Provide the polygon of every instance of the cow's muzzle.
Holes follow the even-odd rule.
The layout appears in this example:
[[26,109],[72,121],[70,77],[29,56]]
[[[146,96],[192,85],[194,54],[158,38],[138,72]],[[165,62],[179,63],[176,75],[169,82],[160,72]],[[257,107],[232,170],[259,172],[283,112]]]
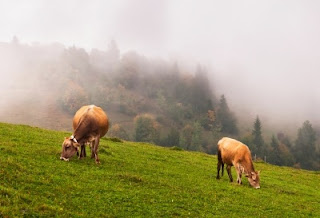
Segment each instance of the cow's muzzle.
[[69,161],[69,159],[68,158],[60,157],[60,160]]

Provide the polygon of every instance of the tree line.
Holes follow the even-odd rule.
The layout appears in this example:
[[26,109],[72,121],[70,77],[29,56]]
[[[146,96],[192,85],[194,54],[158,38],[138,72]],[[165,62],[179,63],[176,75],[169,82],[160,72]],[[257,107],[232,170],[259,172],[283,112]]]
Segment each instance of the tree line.
[[[0,52],[6,53],[20,61],[29,78],[34,75],[37,79],[38,84],[54,93],[56,104],[72,116],[78,108],[85,104],[96,104],[114,116],[110,117],[112,124],[109,132],[109,136],[130,140],[149,142],[164,146],[177,146],[183,149],[201,151],[211,154],[216,154],[216,144],[221,137],[226,136],[236,138],[248,145],[255,157],[277,165],[294,166],[298,168],[313,169],[320,170],[319,157],[319,150],[317,142],[317,135],[310,122],[306,121],[298,131],[295,141],[283,133],[277,133],[272,136],[269,143],[264,140],[261,120],[257,117],[252,126],[252,132],[246,133],[240,133],[238,122],[224,95],[218,96],[214,87],[214,81],[207,76],[214,73],[198,63],[193,69],[179,62],[146,57],[136,52],[131,51],[121,54],[117,44],[113,39],[105,50],[93,49],[89,52],[83,49],[74,46],[67,48],[60,44],[56,44],[48,46],[34,45],[22,45],[16,38],[13,42],[0,44]],[[26,73],[20,75],[24,77]],[[29,81],[24,80],[24,84]]]

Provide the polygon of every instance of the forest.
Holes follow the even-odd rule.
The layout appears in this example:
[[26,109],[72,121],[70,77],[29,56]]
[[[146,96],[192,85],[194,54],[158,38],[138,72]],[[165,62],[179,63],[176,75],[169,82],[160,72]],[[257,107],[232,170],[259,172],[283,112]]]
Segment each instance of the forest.
[[[162,146],[170,147],[175,146],[180,149],[204,152],[210,154],[215,154],[217,141],[224,136],[236,138],[249,146],[254,159],[259,159],[273,164],[313,170],[320,170],[320,159],[319,140],[320,130],[313,127],[312,122],[307,120],[301,124],[294,137],[288,135],[285,129],[280,132],[273,132],[270,139],[264,131],[263,124],[260,118],[263,114],[258,114],[249,129],[241,128],[234,108],[229,107],[227,96],[219,94],[215,87],[215,82],[210,76],[215,72],[210,72],[204,65],[198,64],[192,67],[174,60],[166,60],[159,58],[150,58],[133,51],[121,53],[116,42],[112,39],[105,50],[93,49],[89,52],[82,48],[74,46],[67,48],[63,45],[58,43],[47,45],[36,43],[30,45],[21,43],[15,36],[11,43],[0,43],[0,56],[5,64],[1,70],[4,77],[0,90],[5,95],[0,105],[9,105],[13,102],[19,107],[22,114],[26,105],[38,98],[39,102],[44,99],[70,117],[83,105],[94,104],[101,107],[108,113],[111,123],[108,136],[132,141],[153,143]],[[25,97],[23,101],[17,101],[11,93],[21,90]],[[59,116],[51,114],[47,116],[55,116],[56,122],[62,122]],[[38,110],[36,105],[33,110]]]

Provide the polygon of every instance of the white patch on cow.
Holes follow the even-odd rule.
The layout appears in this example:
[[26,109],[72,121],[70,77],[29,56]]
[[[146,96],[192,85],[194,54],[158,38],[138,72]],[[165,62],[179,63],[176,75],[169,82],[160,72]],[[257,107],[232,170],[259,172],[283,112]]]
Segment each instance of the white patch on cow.
[[89,109],[93,109],[95,106],[96,105],[91,105],[90,104]]
[[68,158],[60,157],[60,160],[69,161],[69,159]]

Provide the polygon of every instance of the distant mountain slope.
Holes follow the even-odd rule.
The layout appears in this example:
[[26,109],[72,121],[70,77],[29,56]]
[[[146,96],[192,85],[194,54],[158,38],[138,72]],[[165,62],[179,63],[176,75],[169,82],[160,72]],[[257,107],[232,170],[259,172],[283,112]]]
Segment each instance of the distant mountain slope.
[[300,170],[284,167],[278,167],[262,163],[255,163],[256,168],[261,171],[261,190],[251,189],[245,177],[243,186],[229,183],[227,174],[220,180],[215,180],[217,157],[197,152],[188,152],[173,148],[163,148],[149,144],[129,142],[119,142],[108,139],[102,139],[99,151],[101,164],[97,165],[88,157],[82,160],[74,158],[69,162],[59,161],[62,139],[72,133],[52,131],[21,125],[16,125],[0,123],[0,217],[31,216],[86,217],[183,217],[227,217],[231,216],[248,217],[258,216],[267,217],[296,217],[307,216],[320,217],[320,193],[318,189],[320,178],[319,172]]

